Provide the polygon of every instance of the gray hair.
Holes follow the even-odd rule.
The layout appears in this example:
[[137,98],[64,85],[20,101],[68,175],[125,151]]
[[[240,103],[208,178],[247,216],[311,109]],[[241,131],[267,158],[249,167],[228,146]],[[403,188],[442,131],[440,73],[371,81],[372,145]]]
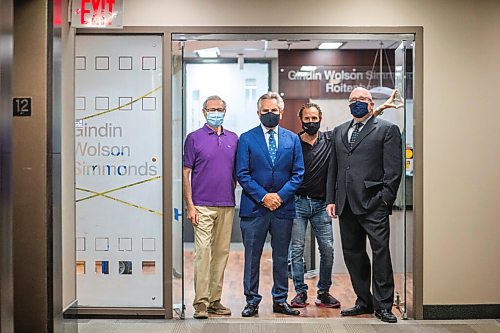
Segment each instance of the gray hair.
[[216,95],[212,95],[212,96],[207,97],[203,104],[203,109],[206,109],[207,107],[208,102],[213,100],[218,101],[222,101],[225,110],[226,108],[226,102],[220,97]]
[[266,99],[274,99],[278,102],[278,106],[281,112],[282,111],[284,110],[284,102],[281,96],[276,92],[267,92],[260,97],[257,102],[258,109],[260,110],[261,104],[262,101]]

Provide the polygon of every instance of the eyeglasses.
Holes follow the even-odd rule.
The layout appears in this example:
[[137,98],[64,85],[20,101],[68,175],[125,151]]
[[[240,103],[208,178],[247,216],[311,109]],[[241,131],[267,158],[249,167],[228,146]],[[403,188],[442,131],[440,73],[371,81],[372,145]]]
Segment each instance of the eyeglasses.
[[212,108],[208,109],[205,109],[206,112],[224,112],[227,110],[224,108]]
[[366,97],[361,97],[357,98],[353,98],[348,100],[349,105],[350,104],[354,103],[358,101],[365,102],[372,102],[372,100],[370,98]]

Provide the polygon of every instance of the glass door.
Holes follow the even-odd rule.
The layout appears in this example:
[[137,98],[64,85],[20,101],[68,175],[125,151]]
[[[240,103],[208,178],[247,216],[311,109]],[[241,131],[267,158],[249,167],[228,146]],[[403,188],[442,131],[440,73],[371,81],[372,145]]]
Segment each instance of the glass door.
[[173,308],[176,314],[183,320],[185,316],[185,298],[184,294],[185,290],[184,271],[184,248],[183,235],[184,229],[183,216],[185,211],[184,206],[182,181],[183,138],[185,137],[184,120],[184,74],[183,70],[184,66],[183,60],[184,54],[184,42],[172,42],[172,112],[172,204],[173,210],[172,233],[172,286]]
[[[204,43],[194,40],[187,40],[182,42],[183,60],[182,92],[183,114],[178,116],[182,118],[183,122],[178,124],[174,121],[174,131],[180,132],[180,128],[184,130],[182,137],[175,137],[174,140],[180,140],[173,145],[181,147],[186,135],[203,127],[206,121],[202,111],[204,102],[207,97],[214,95],[220,96],[226,103],[227,109],[223,124],[224,128],[239,135],[251,128],[259,124],[256,112],[257,98],[270,89],[270,61],[256,59],[252,60],[247,59],[243,65],[232,59],[202,59],[193,55],[194,51],[204,47]],[[242,285],[243,247],[239,223],[239,204],[241,196],[241,186],[237,183],[235,191],[235,213],[233,218],[229,259],[225,270],[223,298],[225,305],[234,308],[243,308],[244,304],[232,303],[243,299],[239,290]],[[184,295],[187,306],[185,313],[187,317],[192,317],[194,310],[191,304],[195,296],[194,283],[193,279],[195,268],[194,229],[190,220],[184,219],[183,226],[183,241],[185,286]],[[174,149],[174,170],[182,168],[182,154]],[[174,74],[175,81],[182,79]]]
[[402,138],[402,147],[401,151],[403,162],[402,167],[402,177],[390,219],[390,248],[395,286],[394,295],[394,313],[405,319],[412,315],[408,313],[408,302],[412,303],[412,276],[407,272],[411,271],[412,249],[412,225],[413,215],[411,199],[412,184],[413,182],[411,168],[408,164],[408,149],[412,146],[413,128],[413,118],[407,116],[412,114],[412,96],[408,92],[411,86],[411,68],[407,68],[407,45],[410,43],[402,39],[391,43],[395,46],[390,49],[386,48],[387,41],[381,40],[379,44],[380,48],[377,53],[371,70],[373,74],[368,86],[377,106],[392,98],[392,107],[385,110],[381,118],[395,124],[399,127]]
[[[317,102],[324,110],[322,131],[327,131],[351,118],[346,102],[350,92],[356,86],[365,87],[371,91],[377,105],[383,104],[395,88],[399,91],[395,101],[402,107],[388,110],[380,117],[400,126],[404,148],[412,146],[413,117],[406,117],[412,114],[411,89],[412,85],[411,64],[407,64],[407,50],[411,43],[402,40],[412,40],[410,35],[385,36],[363,35],[299,35],[294,41],[286,42],[274,35],[194,35],[174,34],[172,46],[172,97],[173,101],[172,122],[173,175],[174,243],[174,307],[182,310],[183,317],[185,300],[190,303],[194,295],[193,285],[194,257],[193,233],[190,221],[183,221],[182,176],[182,152],[185,135],[203,125],[202,104],[207,96],[217,94],[228,102],[228,110],[224,124],[231,130],[239,134],[259,124],[255,112],[256,98],[268,90],[279,91],[285,98],[287,121],[283,126],[296,131],[297,119],[296,114],[302,103]],[[411,165],[405,171],[391,218],[391,235],[390,244],[395,282],[395,314],[404,318],[412,315],[408,310],[412,302],[412,258],[413,216],[411,196],[412,177]],[[232,237],[231,254],[234,260],[227,265],[223,295],[243,295],[241,279],[243,249],[241,242],[238,213],[241,189],[236,187],[236,211]],[[334,285],[341,290],[352,289],[343,259],[340,241],[335,243]],[[328,55],[338,51],[317,50],[318,45],[329,41],[342,41],[344,62],[336,62],[327,57],[318,57],[313,64],[310,55]],[[219,48],[220,54],[216,59],[202,59],[195,51],[207,48]],[[239,298],[231,297],[223,300],[231,307],[242,308]],[[262,287],[273,284],[265,275],[260,283]],[[334,225],[334,238],[339,241],[338,225]],[[194,310],[189,306],[185,313],[189,318]],[[343,300],[346,304],[354,303],[354,293],[350,299]],[[312,73],[308,73],[305,67],[313,67]],[[373,61],[378,50],[378,62]],[[402,154],[408,154],[408,149],[402,149]],[[321,315],[310,312],[309,316]],[[260,58],[251,60],[251,56]]]
[[403,318],[405,319],[412,315],[409,311],[412,307],[412,287],[413,283],[412,274],[412,254],[410,253],[412,248],[412,209],[413,167],[412,169],[413,149],[413,129],[412,104],[412,94],[408,93],[411,86],[411,79],[408,74],[407,70],[408,45],[412,45],[407,41],[403,40],[395,50],[395,87],[399,92],[395,97],[395,103],[401,106],[398,110],[398,119],[397,123],[401,129],[403,147],[402,152],[404,164],[403,167],[403,175],[398,193],[397,204],[398,209],[393,216],[393,226],[394,237],[403,241],[394,252],[395,284],[395,298],[394,305],[400,312]]

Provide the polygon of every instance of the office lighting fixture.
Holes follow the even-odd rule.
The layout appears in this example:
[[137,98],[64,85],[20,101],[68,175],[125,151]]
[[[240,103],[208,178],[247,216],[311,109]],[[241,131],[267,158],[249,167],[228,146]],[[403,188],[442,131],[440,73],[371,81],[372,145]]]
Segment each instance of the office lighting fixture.
[[244,54],[240,53],[238,53],[237,56],[237,62],[240,70],[243,70],[244,68]]
[[216,46],[215,48],[211,48],[196,50],[195,51],[201,59],[202,58],[216,58],[219,56],[220,52],[220,51]]
[[[394,87],[394,78],[392,74],[391,67],[387,54],[383,48],[383,42],[381,42],[380,47],[377,51],[374,60],[371,71],[375,74],[372,77],[376,77],[374,69],[375,69],[377,58],[378,56],[379,62],[379,85],[374,87],[369,90],[372,95],[373,99],[386,99],[390,97],[392,93],[394,88],[387,87],[383,86],[383,55],[385,54],[386,59],[389,72],[392,82],[393,87]],[[371,84],[371,77],[368,83],[369,87]]]
[[341,42],[324,42],[326,43],[321,43],[318,47],[318,49],[337,49],[344,44]]
[[300,71],[307,72],[315,71],[317,68],[317,66],[309,66],[305,65],[300,68]]
[[297,72],[296,72],[295,76],[296,78],[303,77],[305,78],[306,77],[311,74],[309,73],[311,72],[299,71]]

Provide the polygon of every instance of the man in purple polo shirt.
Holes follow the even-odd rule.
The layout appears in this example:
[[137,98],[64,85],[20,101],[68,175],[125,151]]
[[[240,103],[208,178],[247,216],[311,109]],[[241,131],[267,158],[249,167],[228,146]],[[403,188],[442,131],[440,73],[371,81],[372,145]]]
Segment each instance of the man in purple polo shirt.
[[206,124],[201,128],[189,134],[185,140],[183,168],[183,182],[184,198],[187,205],[187,219],[191,221],[194,227],[195,243],[195,266],[194,273],[195,297],[193,304],[195,309],[194,318],[201,319],[208,319],[208,313],[223,315],[231,315],[231,310],[220,303],[225,269],[228,260],[235,202],[235,196],[234,192],[236,184],[235,171],[235,160],[238,138],[236,134],[223,128],[222,125],[226,110],[226,104],[219,96],[209,96],[203,104],[203,113],[206,119]]

